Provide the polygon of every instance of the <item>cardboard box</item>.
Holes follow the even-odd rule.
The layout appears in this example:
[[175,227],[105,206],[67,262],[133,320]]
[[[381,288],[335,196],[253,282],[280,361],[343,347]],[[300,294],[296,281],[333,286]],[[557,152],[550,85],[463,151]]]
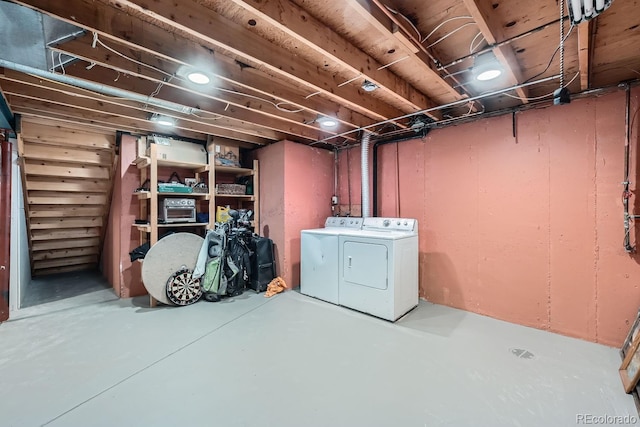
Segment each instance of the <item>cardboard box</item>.
[[240,167],[240,163],[239,148],[237,147],[222,145],[215,144],[214,147],[215,165],[220,166]]

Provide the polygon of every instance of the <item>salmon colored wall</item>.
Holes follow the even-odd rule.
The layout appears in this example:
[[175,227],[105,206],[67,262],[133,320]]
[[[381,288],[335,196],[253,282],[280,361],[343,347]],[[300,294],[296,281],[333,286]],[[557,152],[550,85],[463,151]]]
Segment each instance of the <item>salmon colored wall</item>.
[[304,229],[322,227],[327,216],[331,215],[331,197],[333,193],[334,171],[333,167],[334,161],[332,152],[286,141],[282,141],[257,150],[255,155],[260,162],[260,217],[261,229],[260,234],[273,240],[276,248],[277,271],[290,287],[298,287],[300,280],[300,231]]
[[285,141],[285,148],[285,256],[284,263],[286,276],[293,287],[300,286],[300,270],[301,230],[323,227],[327,217],[331,215],[331,199],[334,189],[334,152]]
[[273,240],[275,253],[277,274],[285,278],[283,272],[285,239],[284,204],[285,148],[284,143],[275,143],[255,151],[254,155],[259,160],[260,176],[260,229],[256,231],[262,236],[267,237]]
[[132,225],[137,217],[139,208],[138,199],[132,196],[135,189],[140,186],[140,176],[137,167],[132,164],[136,157],[136,138],[129,135],[123,135],[120,148],[119,169],[115,177],[114,190],[105,245],[105,255],[103,259],[103,271],[116,292],[120,297],[125,298],[147,294],[141,279],[141,263],[130,261],[129,252],[139,245],[139,233]]
[[[512,135],[512,116],[508,115],[433,131],[425,138],[381,146],[379,150],[379,216],[416,217],[419,221],[420,247],[420,296],[430,301],[525,325],[614,346],[620,345],[640,306],[640,257],[628,255],[623,249],[622,190],[624,151],[625,94],[621,91],[604,97],[574,101],[570,104],[517,113],[517,137]],[[346,151],[340,154],[340,198],[345,201],[347,176],[351,176],[353,204],[360,204],[359,148],[350,151],[352,168],[346,173]],[[638,118],[633,128],[631,184],[634,191],[639,177],[635,166],[638,160]],[[639,105],[640,89],[632,91],[632,115]]]

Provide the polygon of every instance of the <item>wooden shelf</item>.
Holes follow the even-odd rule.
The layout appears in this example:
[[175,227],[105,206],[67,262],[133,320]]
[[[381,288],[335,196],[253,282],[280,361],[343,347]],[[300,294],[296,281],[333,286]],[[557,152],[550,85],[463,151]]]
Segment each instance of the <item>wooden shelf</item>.
[[[178,227],[182,228],[187,227],[199,227],[208,226],[208,223],[178,223],[160,224],[160,223],[156,225],[159,228],[171,228]],[[147,232],[151,232],[151,224],[135,224],[134,222],[133,226],[137,228],[140,231]]]
[[[163,192],[158,192],[156,195],[166,197],[191,197],[202,198],[208,200],[210,196],[208,193],[185,193]],[[151,198],[151,192],[147,191],[141,191],[133,193],[141,200]]]
[[253,169],[245,168],[234,167],[224,166],[214,166],[216,172],[227,173],[232,173],[238,176],[244,176],[251,175],[255,174]]
[[241,195],[221,194],[217,194],[216,192],[215,197],[220,198],[232,198],[245,199],[249,201],[255,201],[255,196],[253,195]]

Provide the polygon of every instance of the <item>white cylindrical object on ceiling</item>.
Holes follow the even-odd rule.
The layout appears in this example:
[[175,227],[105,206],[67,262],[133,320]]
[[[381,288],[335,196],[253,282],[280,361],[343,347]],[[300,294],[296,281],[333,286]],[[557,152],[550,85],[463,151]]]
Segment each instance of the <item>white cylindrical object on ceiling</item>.
[[584,14],[587,19],[591,18],[595,15],[594,2],[593,0],[583,0],[584,6]]
[[580,22],[582,19],[582,5],[580,0],[571,0],[570,6],[573,17],[573,22],[576,23]]
[[366,218],[371,216],[370,211],[369,181],[369,152],[370,132],[365,129],[361,144],[361,174],[362,180],[361,189],[362,193],[361,197],[362,209],[362,217]]
[[605,6],[605,0],[596,0],[595,2],[596,6],[596,10],[597,12],[601,12],[604,10]]

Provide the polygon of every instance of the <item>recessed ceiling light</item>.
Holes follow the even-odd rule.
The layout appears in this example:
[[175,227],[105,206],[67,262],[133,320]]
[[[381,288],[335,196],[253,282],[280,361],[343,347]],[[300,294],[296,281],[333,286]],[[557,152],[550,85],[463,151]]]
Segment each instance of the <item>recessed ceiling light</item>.
[[202,85],[208,84],[210,82],[210,78],[205,73],[198,71],[192,71],[188,73],[187,72],[187,77],[191,82]]
[[335,119],[330,117],[323,116],[316,118],[316,122],[320,124],[321,127],[326,128],[333,128],[337,126],[339,122]]
[[480,81],[486,81],[494,79],[498,77],[502,74],[502,71],[498,69],[489,69],[479,73],[476,75],[476,79]]
[[364,80],[364,81],[361,86],[364,91],[370,92],[374,91],[379,87],[376,84],[368,80]]
[[489,52],[478,56],[475,60],[474,65],[472,71],[474,76],[476,80],[482,81],[486,81],[494,79],[498,77],[502,74],[502,68],[493,54]]

